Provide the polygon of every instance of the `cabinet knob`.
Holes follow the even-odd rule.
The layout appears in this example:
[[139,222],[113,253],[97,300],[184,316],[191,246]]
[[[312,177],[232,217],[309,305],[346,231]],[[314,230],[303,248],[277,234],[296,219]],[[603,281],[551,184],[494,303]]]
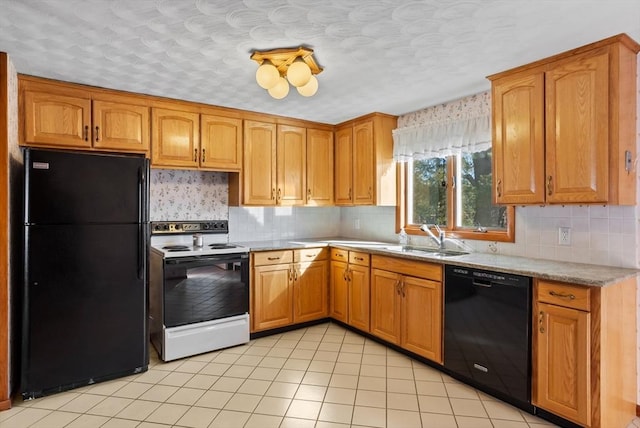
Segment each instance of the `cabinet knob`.
[[311,199],[312,196],[310,195],[312,195],[311,190],[311,188],[308,188],[307,194],[307,198],[310,199]]
[[542,311],[540,311],[539,316],[539,329],[540,333],[544,333],[545,332],[544,323],[544,312]]
[[275,188],[272,188],[271,197],[272,200],[275,199]]
[[497,181],[496,190],[497,197],[501,197],[502,196],[501,191],[501,179],[500,179]]
[[551,196],[553,193],[553,180],[551,175],[549,175],[547,179],[547,191],[549,196]]
[[194,149],[194,162],[197,162],[198,158],[198,149],[196,149],[198,148]]
[[202,148],[202,162],[205,162],[205,148]]
[[88,141],[88,135],[89,127],[90,126],[86,125],[85,124],[84,129],[83,137],[85,141]]
[[99,126],[96,126],[95,129],[96,136],[95,137],[95,142],[99,142],[100,140],[100,133]]

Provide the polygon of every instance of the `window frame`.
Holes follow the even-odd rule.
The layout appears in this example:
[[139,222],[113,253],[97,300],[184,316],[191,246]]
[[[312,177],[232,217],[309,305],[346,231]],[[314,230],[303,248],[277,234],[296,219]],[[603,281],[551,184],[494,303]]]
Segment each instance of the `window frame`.
[[[515,242],[515,207],[510,205],[506,207],[507,217],[507,227],[505,231],[492,230],[490,229],[483,232],[472,230],[468,228],[460,228],[456,227],[456,217],[457,201],[454,188],[449,184],[455,181],[454,175],[458,166],[456,160],[456,156],[446,156],[447,179],[447,221],[448,227],[441,229],[446,232],[448,237],[459,239],[479,240],[503,242]],[[420,224],[407,224],[408,213],[407,210],[408,194],[407,182],[409,170],[407,162],[397,162],[396,171],[397,181],[396,226],[396,233],[400,232],[403,227],[408,235],[420,235],[425,236],[424,232],[420,230]],[[492,198],[495,204],[495,194]]]

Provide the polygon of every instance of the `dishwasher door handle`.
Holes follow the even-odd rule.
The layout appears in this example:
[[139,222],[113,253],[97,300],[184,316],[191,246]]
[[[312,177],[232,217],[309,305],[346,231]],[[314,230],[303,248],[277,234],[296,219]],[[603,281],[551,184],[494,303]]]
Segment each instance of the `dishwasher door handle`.
[[474,279],[472,283],[475,286],[483,287],[487,288],[491,288],[492,287],[492,283],[489,281],[483,281],[475,279]]

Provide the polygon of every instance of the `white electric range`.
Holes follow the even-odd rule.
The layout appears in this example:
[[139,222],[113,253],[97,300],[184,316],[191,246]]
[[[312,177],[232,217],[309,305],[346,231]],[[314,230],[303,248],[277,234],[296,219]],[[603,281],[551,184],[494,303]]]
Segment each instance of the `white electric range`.
[[149,305],[151,341],[163,361],[169,361],[188,356],[249,342],[249,248],[228,243],[228,220],[208,220],[204,221],[167,221],[151,223],[151,242],[149,280]]

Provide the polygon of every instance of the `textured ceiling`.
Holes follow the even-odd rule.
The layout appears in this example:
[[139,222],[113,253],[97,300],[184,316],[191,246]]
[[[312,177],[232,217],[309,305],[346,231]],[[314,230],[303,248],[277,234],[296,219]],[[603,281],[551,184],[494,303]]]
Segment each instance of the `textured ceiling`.
[[[640,42],[640,0],[435,0],[417,1],[379,0],[0,0],[0,51],[8,52],[18,72],[92,85],[332,123],[336,123],[374,111],[402,114],[489,89],[485,76],[623,32]],[[320,86],[317,95],[306,99],[293,90],[283,100],[274,100],[254,82],[257,64],[249,59],[251,51],[301,45],[311,47],[324,70],[318,77]]]

